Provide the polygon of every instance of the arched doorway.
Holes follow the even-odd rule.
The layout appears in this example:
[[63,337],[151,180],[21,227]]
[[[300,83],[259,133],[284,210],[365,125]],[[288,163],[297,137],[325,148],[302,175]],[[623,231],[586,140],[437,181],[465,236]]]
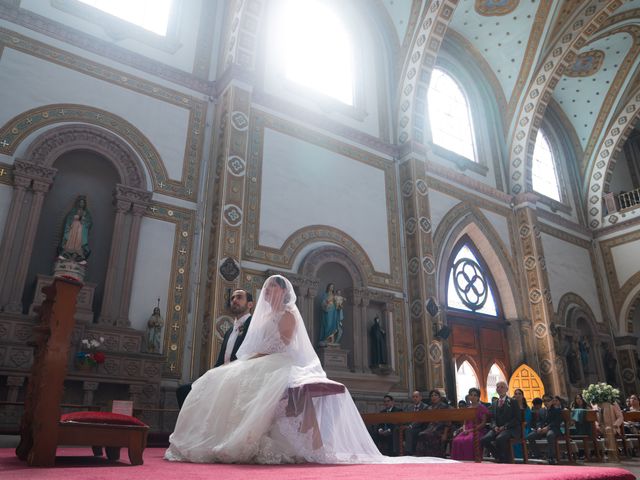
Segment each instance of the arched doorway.
[[[509,367],[508,343],[506,334],[507,324],[504,317],[496,287],[484,260],[469,237],[465,235],[458,242],[452,252],[447,268],[446,309],[447,324],[451,330],[451,354],[455,365],[456,389],[468,379],[468,368],[472,369],[481,391],[481,399],[486,402],[495,392],[495,384],[500,380],[507,380],[510,374]],[[464,398],[465,392],[456,391],[456,398]]]

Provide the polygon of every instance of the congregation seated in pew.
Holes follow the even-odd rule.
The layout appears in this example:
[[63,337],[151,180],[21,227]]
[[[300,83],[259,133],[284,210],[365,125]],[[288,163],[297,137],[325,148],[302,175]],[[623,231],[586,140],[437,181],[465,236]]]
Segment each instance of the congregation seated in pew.
[[[420,456],[429,456],[444,457],[446,445],[448,440],[450,422],[429,422],[424,429],[418,432],[415,453]],[[429,392],[430,403],[427,409],[432,410],[451,408],[438,389],[434,389]]]

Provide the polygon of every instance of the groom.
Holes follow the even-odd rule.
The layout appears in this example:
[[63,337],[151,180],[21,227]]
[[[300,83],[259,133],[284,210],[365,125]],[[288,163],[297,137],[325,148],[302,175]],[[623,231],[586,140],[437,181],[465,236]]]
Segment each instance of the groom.
[[[252,294],[244,290],[240,289],[234,291],[230,300],[230,310],[234,317],[234,323],[233,327],[228,329],[224,336],[221,348],[216,362],[214,368],[231,362],[237,359],[236,354],[246,335],[251,321],[251,310],[253,306],[253,299]],[[187,396],[191,390],[191,383],[177,387],[176,394],[179,408],[181,408]]]

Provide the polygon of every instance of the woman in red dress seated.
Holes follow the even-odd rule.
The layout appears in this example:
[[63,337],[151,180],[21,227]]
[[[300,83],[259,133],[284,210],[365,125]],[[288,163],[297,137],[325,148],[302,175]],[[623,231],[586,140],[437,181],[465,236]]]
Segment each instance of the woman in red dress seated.
[[486,433],[486,424],[489,413],[487,407],[480,402],[480,389],[473,387],[469,389],[468,398],[469,407],[477,407],[476,416],[474,421],[470,420],[466,421],[463,427],[453,439],[451,447],[451,458],[457,460],[474,460],[474,447],[473,443],[474,433],[480,438]]

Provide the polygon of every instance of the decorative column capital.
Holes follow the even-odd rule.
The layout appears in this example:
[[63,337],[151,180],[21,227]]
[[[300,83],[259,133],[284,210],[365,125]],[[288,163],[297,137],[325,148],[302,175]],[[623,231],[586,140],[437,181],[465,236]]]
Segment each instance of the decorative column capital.
[[14,182],[19,178],[25,178],[31,180],[37,181],[51,185],[52,184],[57,173],[57,169],[44,166],[21,160],[16,159],[14,162],[14,170],[13,168]]

